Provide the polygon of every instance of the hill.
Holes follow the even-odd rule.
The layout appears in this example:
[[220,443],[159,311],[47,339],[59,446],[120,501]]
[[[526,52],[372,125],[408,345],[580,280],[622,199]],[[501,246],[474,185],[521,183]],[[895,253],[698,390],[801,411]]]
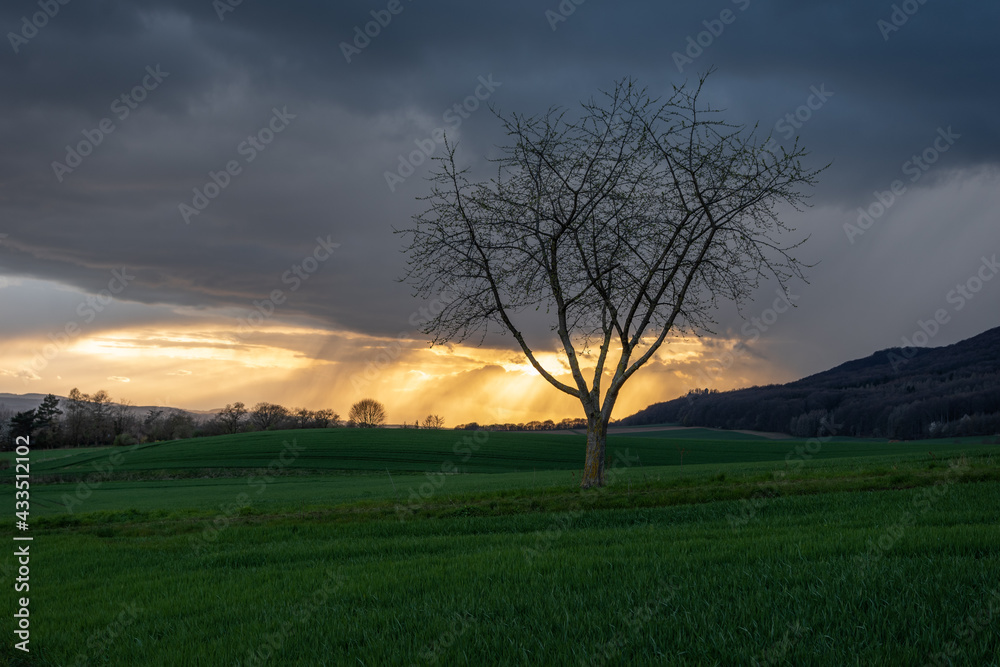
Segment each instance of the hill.
[[[4,409],[14,412],[19,412],[36,409],[42,402],[47,394],[37,393],[16,394],[10,393],[0,393],[0,410]],[[152,411],[164,411],[177,412],[189,415],[197,421],[203,420],[216,414],[219,410],[202,410],[184,409],[172,407],[149,405],[138,406],[128,405],[128,411],[138,416],[143,416]],[[60,406],[64,406],[68,400],[66,397],[56,395],[60,402]]]
[[936,348],[890,348],[788,384],[761,386],[725,392],[697,390],[672,401],[654,404],[618,422],[626,426],[671,423],[704,427],[781,432],[804,438],[819,435],[822,418],[835,425],[835,435],[901,439],[997,434],[1000,430],[1000,326],[954,345]]

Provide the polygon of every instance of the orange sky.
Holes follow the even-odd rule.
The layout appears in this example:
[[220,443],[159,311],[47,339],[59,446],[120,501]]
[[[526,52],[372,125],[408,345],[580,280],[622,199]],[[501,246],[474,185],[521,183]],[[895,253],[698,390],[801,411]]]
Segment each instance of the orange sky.
[[[207,411],[235,401],[272,401],[291,407],[332,408],[344,417],[353,401],[370,395],[386,404],[390,423],[411,422],[434,412],[445,417],[447,426],[468,422],[521,422],[583,416],[578,401],[558,391],[537,375],[520,353],[511,350],[461,345],[430,348],[419,335],[401,340],[328,330],[315,323],[269,321],[242,339],[236,332],[237,320],[222,312],[179,313],[158,323],[151,316],[147,325],[83,327],[69,339],[56,334],[58,345],[39,333],[6,339],[0,358],[0,392],[68,394],[74,386],[88,394],[104,388],[116,399],[127,399],[138,405],[163,405]],[[675,339],[626,385],[613,415],[619,419],[652,403],[676,397],[695,387],[727,388],[792,379],[772,362],[744,352],[727,361],[726,351],[737,341],[722,339]],[[538,353],[542,363],[566,382],[572,382],[553,342],[552,351]],[[720,370],[706,374],[713,363]]]

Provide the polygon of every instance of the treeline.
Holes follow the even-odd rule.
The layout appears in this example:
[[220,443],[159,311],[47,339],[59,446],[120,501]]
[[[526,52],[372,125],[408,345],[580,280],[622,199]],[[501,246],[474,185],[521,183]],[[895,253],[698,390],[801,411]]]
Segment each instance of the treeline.
[[299,408],[289,409],[274,403],[261,402],[249,408],[239,402],[230,404],[211,418],[197,419],[192,414],[179,410],[152,408],[142,413],[127,400],[113,401],[107,391],[101,390],[93,394],[85,394],[74,388],[64,401],[49,393],[37,408],[14,413],[8,410],[0,413],[0,440],[8,450],[16,437],[31,436],[33,446],[40,448],[121,445],[252,431],[288,429],[327,428],[343,425],[336,411],[327,409],[315,411]]
[[838,427],[837,435],[898,439],[903,440],[965,436],[991,436],[1000,434],[1000,329],[994,329],[974,338],[945,348],[889,349],[796,382],[724,392],[696,390],[681,398],[652,406],[620,421],[627,425],[674,423],[690,426],[782,432],[799,437],[815,437],[824,418]]
[[260,402],[249,408],[241,401],[232,404],[228,404],[212,418],[204,423],[200,435],[218,435],[257,431],[319,428],[331,428],[343,425],[339,415],[331,409],[312,411],[302,408],[289,409],[277,403]]
[[587,421],[583,418],[565,418],[558,422],[552,420],[512,423],[480,424],[473,422],[456,426],[456,430],[516,431],[538,431],[587,429]]

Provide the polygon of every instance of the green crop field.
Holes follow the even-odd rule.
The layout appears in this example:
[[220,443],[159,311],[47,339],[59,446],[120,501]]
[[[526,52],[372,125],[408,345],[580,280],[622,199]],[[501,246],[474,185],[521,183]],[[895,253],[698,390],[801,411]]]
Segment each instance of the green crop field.
[[[115,448],[32,452],[30,653],[27,658],[7,640],[0,649],[0,663],[47,665],[486,665],[499,664],[998,665],[1000,646],[1000,451],[994,438],[920,442],[775,440],[733,433],[660,431],[609,436],[608,487],[584,493],[577,489],[585,438],[573,435],[336,429],[245,434]],[[0,469],[6,506],[14,511],[13,468]],[[9,555],[0,566],[13,581],[16,562]]]

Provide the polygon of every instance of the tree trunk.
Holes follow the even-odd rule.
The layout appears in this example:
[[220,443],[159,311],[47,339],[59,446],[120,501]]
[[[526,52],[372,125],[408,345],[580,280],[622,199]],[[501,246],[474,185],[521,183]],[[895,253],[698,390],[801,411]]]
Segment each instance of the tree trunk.
[[596,415],[588,415],[587,442],[585,465],[581,481],[581,488],[585,489],[604,486],[605,481],[605,459],[607,422],[600,413]]

